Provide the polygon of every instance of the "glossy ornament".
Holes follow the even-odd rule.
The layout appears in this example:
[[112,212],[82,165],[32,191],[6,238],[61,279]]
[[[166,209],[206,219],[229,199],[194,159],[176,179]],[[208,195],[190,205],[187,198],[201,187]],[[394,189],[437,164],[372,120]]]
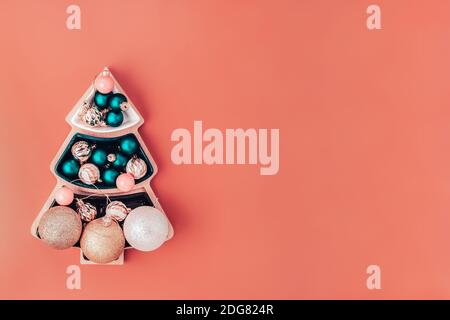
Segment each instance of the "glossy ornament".
[[90,144],[85,141],[79,141],[75,143],[74,143],[71,149],[71,152],[74,158],[78,160],[82,163],[86,162],[89,158],[91,155],[92,150]]
[[108,107],[108,101],[112,94],[110,93],[104,94],[98,91],[96,91],[93,99],[95,104],[99,109],[103,109]]
[[128,159],[124,154],[120,153],[116,153],[115,155],[115,159],[113,163],[113,166],[119,169],[121,169],[125,167],[127,163]]
[[85,202],[81,199],[77,199],[76,202],[77,212],[80,216],[80,218],[84,221],[89,222],[95,219],[97,215],[97,211],[96,207],[89,203]]
[[72,190],[67,187],[63,186],[56,191],[54,196],[55,198],[55,200],[59,205],[66,206],[70,205],[73,201],[74,197],[74,194]]
[[80,167],[80,163],[73,159],[71,159],[66,161],[65,161],[62,166],[62,171],[66,177],[73,177],[77,175],[79,171]]
[[120,105],[120,110],[125,111],[129,109],[130,105],[130,103],[126,101],[127,102],[122,102]]
[[109,185],[115,185],[116,183],[116,179],[118,178],[119,174],[119,173],[117,170],[110,168],[103,170],[103,174],[102,176],[103,182],[104,182]]
[[112,92],[114,87],[114,81],[110,75],[109,72],[103,72],[95,79],[94,84],[94,88],[101,93],[106,94]]
[[107,157],[107,161],[111,163],[115,162],[116,158],[116,155],[112,153],[110,154],[108,154]]
[[99,181],[100,176],[100,172],[98,168],[98,167],[93,164],[89,163],[88,163],[81,166],[79,171],[78,174],[80,179],[83,183],[91,185],[97,183],[95,182]]
[[151,251],[156,249],[162,245],[167,239],[169,232],[169,224],[165,215],[159,210],[153,207],[147,206],[142,206],[134,209],[130,212],[125,220],[123,228],[125,238],[132,247],[138,250],[145,251]]
[[138,143],[135,137],[133,136],[129,136],[124,138],[123,138],[120,143],[120,147],[122,151],[126,154],[131,155],[133,154],[137,151],[138,147]]
[[128,208],[126,206],[123,202],[117,201],[112,201],[112,202],[108,204],[106,208],[105,215],[119,222],[124,220],[128,214],[131,210]]
[[94,164],[98,166],[104,166],[107,162],[107,154],[104,150],[100,149],[96,149],[92,154],[92,159],[91,159]]
[[85,112],[82,118],[85,123],[90,126],[97,127],[106,125],[105,124],[104,119],[104,115],[100,110],[95,107],[91,106]]
[[122,113],[120,110],[119,112],[109,111],[106,116],[106,120],[105,120],[107,125],[112,127],[116,127],[120,126],[123,122],[124,118]]
[[38,230],[39,237],[48,245],[56,249],[66,249],[71,247],[77,243],[80,238],[82,230],[82,224],[80,218],[76,212],[69,207],[63,206],[54,206],[44,213],[39,223]]
[[144,177],[147,172],[147,166],[146,162],[142,159],[141,158],[133,157],[128,162],[126,166],[126,172],[132,175],[136,180],[141,178]]
[[103,217],[94,220],[87,224],[81,237],[80,245],[83,253],[90,261],[97,263],[108,263],[118,259],[123,251],[125,245],[125,241],[122,229],[117,222],[107,217]]
[[121,104],[128,101],[124,94],[118,93],[114,93],[116,94],[112,94],[109,98],[108,104],[112,111],[119,112],[121,111]]
[[121,173],[117,178],[116,182],[116,186],[120,191],[125,192],[131,191],[134,187],[135,186],[135,182],[134,178],[131,174],[127,173]]

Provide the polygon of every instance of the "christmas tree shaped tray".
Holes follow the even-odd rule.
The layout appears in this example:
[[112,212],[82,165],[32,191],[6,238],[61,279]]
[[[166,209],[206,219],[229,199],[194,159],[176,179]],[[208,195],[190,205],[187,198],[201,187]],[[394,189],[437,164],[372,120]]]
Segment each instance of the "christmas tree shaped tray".
[[[157,172],[157,167],[138,131],[144,120],[109,70],[105,68],[91,85],[66,118],[72,129],[51,164],[50,169],[57,180],[56,186],[32,225],[31,234],[52,246],[61,250],[60,242],[66,240],[68,234],[76,234],[69,246],[80,249],[80,263],[85,264],[123,264],[124,260],[123,250],[134,248],[143,251],[150,251],[156,249],[165,241],[173,237],[173,229],[150,185],[151,180]],[[89,245],[103,231],[120,230],[117,238],[107,239],[100,238],[99,243],[120,243],[113,261],[104,262],[102,251],[99,255],[92,254]],[[72,229],[60,223],[62,216],[77,219]],[[54,230],[55,225],[63,225],[65,230]],[[106,79],[106,90],[104,84],[96,79]],[[62,239],[48,239],[58,234]],[[139,235],[132,232],[144,232]]]

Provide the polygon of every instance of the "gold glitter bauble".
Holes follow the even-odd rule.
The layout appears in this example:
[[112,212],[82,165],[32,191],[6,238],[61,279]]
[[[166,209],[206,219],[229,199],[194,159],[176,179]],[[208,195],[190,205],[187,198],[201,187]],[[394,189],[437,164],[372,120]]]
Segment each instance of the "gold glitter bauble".
[[91,261],[97,263],[108,263],[118,259],[124,249],[125,244],[125,240],[122,229],[117,222],[109,218],[98,218],[87,224],[82,235],[80,245],[85,256]]
[[82,224],[79,215],[71,208],[63,206],[56,206],[51,208],[43,214],[38,227],[38,232],[41,239],[50,246],[56,249],[66,249],[71,247],[77,243],[80,237],[82,230]]

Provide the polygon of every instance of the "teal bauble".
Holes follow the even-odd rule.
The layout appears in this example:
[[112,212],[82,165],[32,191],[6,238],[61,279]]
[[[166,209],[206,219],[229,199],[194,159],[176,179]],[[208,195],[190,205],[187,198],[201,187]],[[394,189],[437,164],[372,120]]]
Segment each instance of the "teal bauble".
[[108,169],[104,170],[102,177],[104,183],[105,183],[108,185],[115,185],[116,180],[119,175],[119,173],[117,170],[113,169]]
[[128,161],[128,157],[127,157],[121,153],[117,153],[115,154],[116,158],[114,162],[113,161],[113,166],[117,168],[121,169],[125,167]]
[[135,137],[133,136],[130,136],[123,138],[120,143],[121,150],[125,153],[129,155],[130,155],[134,154],[137,150],[139,145]]
[[117,112],[111,111],[107,113],[106,120],[106,124],[112,127],[117,127],[121,125],[123,121],[123,115],[121,111]]
[[94,97],[94,102],[96,106],[100,109],[103,109],[108,107],[108,103],[109,99],[112,95],[112,93],[103,94],[98,91],[96,91]]
[[119,93],[115,93],[110,96],[108,102],[109,106],[113,111],[117,112],[121,111],[120,105],[124,102],[127,102],[127,99],[123,94]]
[[98,149],[96,149],[93,153],[91,158],[92,162],[98,166],[102,166],[106,164],[107,162],[107,154],[104,150]]
[[78,173],[80,166],[79,162],[73,159],[72,159],[64,162],[62,166],[62,172],[63,172],[65,176],[72,177],[76,176]]

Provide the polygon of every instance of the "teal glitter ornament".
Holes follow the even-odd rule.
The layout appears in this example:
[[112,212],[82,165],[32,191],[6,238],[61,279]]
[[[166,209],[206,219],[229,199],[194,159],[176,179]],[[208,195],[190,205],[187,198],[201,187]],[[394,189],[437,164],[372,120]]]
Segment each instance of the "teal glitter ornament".
[[62,166],[62,171],[66,176],[73,177],[77,175],[80,167],[80,165],[76,160],[72,159],[65,161]]
[[94,102],[96,106],[100,109],[103,109],[108,107],[108,103],[109,99],[112,95],[112,93],[110,93],[104,94],[97,91],[96,90],[94,97]]
[[117,112],[121,111],[121,105],[123,102],[127,102],[127,98],[123,94],[119,93],[115,93],[110,96],[108,102],[109,107],[114,111]]
[[129,155],[131,155],[135,153],[137,151],[138,147],[138,143],[135,137],[133,136],[129,136],[124,138],[123,138],[120,143],[121,150],[125,153]]
[[109,185],[115,185],[116,180],[119,175],[119,173],[117,170],[108,168],[110,169],[108,169],[104,170],[103,175],[103,182],[104,182]]
[[116,153],[115,156],[116,157],[114,163],[113,161],[113,166],[121,169],[125,167],[128,161],[128,158],[124,155],[121,153]]
[[102,166],[106,164],[107,162],[107,154],[104,150],[98,149],[96,149],[93,153],[91,159],[93,163],[99,166]]
[[112,127],[117,127],[121,125],[123,121],[123,116],[122,112],[118,111],[120,112],[109,111],[106,117],[106,124]]

